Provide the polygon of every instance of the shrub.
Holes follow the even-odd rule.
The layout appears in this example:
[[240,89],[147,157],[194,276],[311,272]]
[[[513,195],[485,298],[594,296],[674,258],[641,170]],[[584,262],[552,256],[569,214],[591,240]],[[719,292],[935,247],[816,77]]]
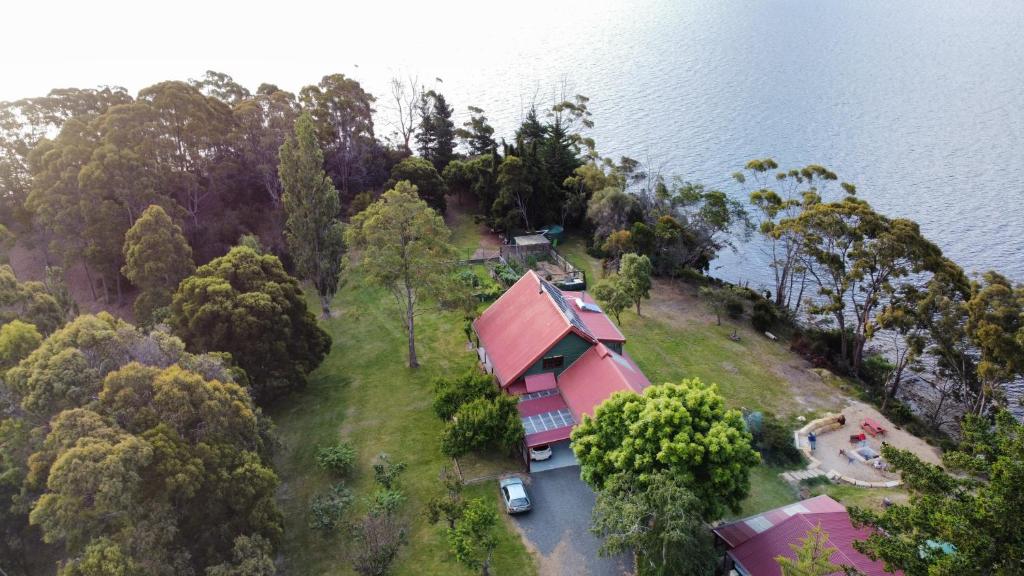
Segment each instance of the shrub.
[[737,319],[741,318],[744,312],[744,306],[742,300],[732,291],[728,289],[723,289],[725,298],[724,303],[725,312],[731,319]]
[[753,311],[751,317],[751,322],[754,329],[759,332],[765,332],[771,330],[778,320],[778,312],[775,306],[767,300],[759,299],[754,302]]
[[326,493],[317,494],[312,500],[310,507],[309,527],[316,530],[327,532],[334,530],[342,526],[344,513],[353,500],[352,491],[343,483],[337,483]]
[[449,420],[463,404],[479,398],[492,398],[498,395],[498,389],[492,377],[476,369],[471,369],[461,375],[454,377],[437,377],[433,382],[434,397],[432,407],[437,416],[443,420]]
[[884,388],[895,367],[888,359],[878,353],[865,358],[861,366],[861,380],[871,389],[877,392],[881,392]]
[[911,408],[904,403],[891,398],[887,405],[886,410],[886,416],[895,424],[899,426],[905,426],[914,422],[915,416]]
[[389,455],[385,453],[381,453],[377,457],[373,465],[375,481],[385,489],[390,490],[395,489],[401,475],[405,470],[407,466],[405,462],[392,462]]
[[353,466],[355,462],[357,454],[355,449],[351,445],[346,442],[340,442],[333,446],[321,448],[317,453],[316,460],[318,467],[327,472],[339,476],[343,476],[349,472]]
[[478,398],[459,407],[453,419],[447,426],[442,436],[442,452],[449,456],[456,457],[472,452],[478,452],[490,449],[496,449],[506,453],[512,453],[520,444],[525,434],[517,409],[517,399],[512,396],[501,394],[492,399]]
[[766,463],[782,466],[798,465],[804,462],[803,455],[794,443],[792,430],[772,413],[766,411],[761,418],[760,426],[750,431],[754,437],[754,446],[759,452]]

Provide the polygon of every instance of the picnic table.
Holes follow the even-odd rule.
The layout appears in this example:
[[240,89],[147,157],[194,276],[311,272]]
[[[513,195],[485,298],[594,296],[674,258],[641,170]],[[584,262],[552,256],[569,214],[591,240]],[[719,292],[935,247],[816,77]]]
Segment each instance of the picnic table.
[[866,418],[862,421],[861,426],[862,428],[874,437],[875,436],[885,434],[886,430],[878,422],[871,418]]

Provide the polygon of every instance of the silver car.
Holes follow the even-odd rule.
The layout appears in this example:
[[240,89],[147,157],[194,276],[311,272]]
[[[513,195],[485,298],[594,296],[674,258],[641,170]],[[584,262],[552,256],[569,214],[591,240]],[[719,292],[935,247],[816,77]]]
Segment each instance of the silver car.
[[515,477],[511,477],[499,480],[499,484],[502,497],[507,513],[512,514],[526,512],[532,509],[532,504],[526,490],[522,479]]

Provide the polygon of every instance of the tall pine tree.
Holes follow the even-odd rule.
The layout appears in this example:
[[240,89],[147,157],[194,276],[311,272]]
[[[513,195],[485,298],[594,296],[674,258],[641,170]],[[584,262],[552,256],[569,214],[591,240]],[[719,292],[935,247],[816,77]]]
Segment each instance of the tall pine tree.
[[443,95],[431,90],[422,95],[420,105],[420,129],[415,137],[417,141],[420,155],[431,162],[440,174],[454,157],[455,141],[455,128],[452,119],[453,108],[448,105]]
[[313,283],[319,293],[324,318],[330,317],[330,302],[338,289],[344,249],[342,224],[338,218],[340,203],[337,191],[323,168],[323,154],[318,144],[313,119],[305,112],[295,122],[295,138],[289,137],[280,149],[279,174],[282,186],[284,207],[286,216],[285,235],[287,244],[298,274]]

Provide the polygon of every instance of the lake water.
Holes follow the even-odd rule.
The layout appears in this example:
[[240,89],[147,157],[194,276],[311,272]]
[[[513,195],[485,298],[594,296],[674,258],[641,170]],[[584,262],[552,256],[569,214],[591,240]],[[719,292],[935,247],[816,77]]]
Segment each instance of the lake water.
[[[926,234],[969,271],[997,270],[1024,282],[1024,2],[1017,0],[938,2],[931,0],[695,0],[668,2],[603,2],[571,6],[557,4],[515,11],[437,42],[416,41],[402,69],[437,85],[461,113],[469,103],[485,108],[500,134],[510,135],[531,100],[547,106],[563,81],[571,91],[589,95],[596,125],[591,133],[604,155],[630,155],[667,174],[676,174],[743,196],[729,176],[751,158],[771,156],[784,168],[820,162],[857,185],[860,195],[886,214],[918,220]],[[769,269],[755,242],[714,261],[712,274],[757,286],[768,282]],[[378,107],[386,114],[386,71],[365,65],[351,72],[381,97]]]

